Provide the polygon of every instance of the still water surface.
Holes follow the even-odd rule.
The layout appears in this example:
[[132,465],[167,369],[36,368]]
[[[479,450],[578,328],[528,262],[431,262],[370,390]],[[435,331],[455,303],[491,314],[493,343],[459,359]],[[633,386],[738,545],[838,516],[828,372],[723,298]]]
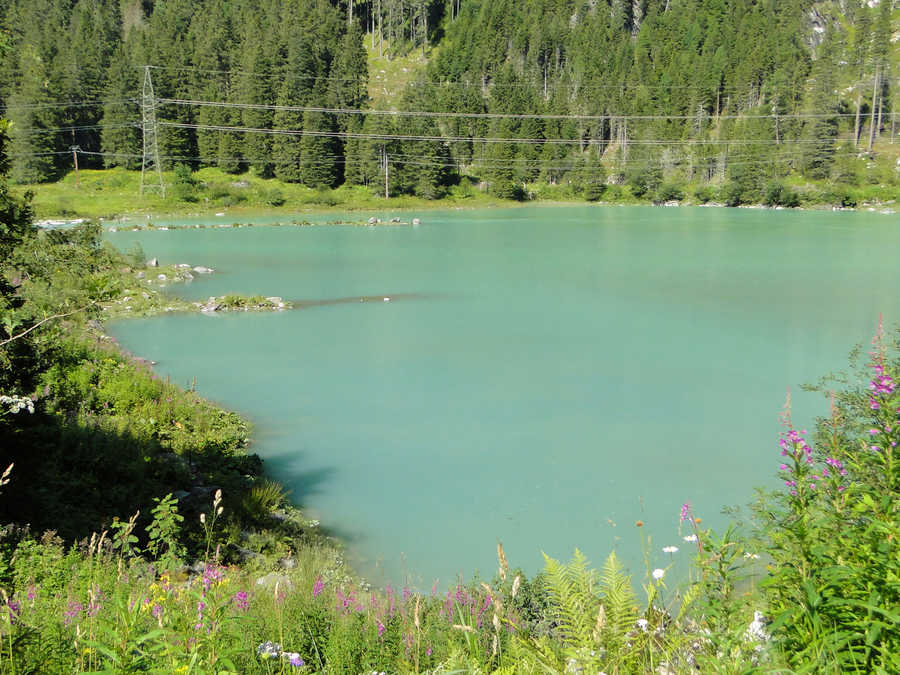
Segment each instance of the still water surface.
[[900,320],[900,228],[895,218],[878,214],[686,208],[531,207],[515,209],[424,213],[421,227],[285,227],[109,233],[108,239],[125,250],[138,241],[150,258],[213,266],[217,274],[174,290],[192,299],[233,292],[315,301],[386,295],[392,301],[324,303],[280,314],[182,315],[118,322],[109,328],[133,352],[159,362],[156,371],[184,384],[195,378],[201,393],[246,415],[256,423],[255,446],[270,472],[288,485],[295,500],[347,542],[352,561],[375,582],[449,583],[459,574],[493,576],[496,542],[501,539],[511,563],[534,573],[542,564],[541,551],[566,560],[577,545],[598,565],[614,547],[636,571],[644,570],[640,537],[651,535],[650,562],[655,568],[671,561],[659,548],[675,543],[688,552],[678,530],[679,505],[688,500],[707,525],[722,526],[721,507],[748,503],[756,486],[776,486],[778,418],[788,385],[793,390],[795,421],[804,426],[828,408],[819,395],[800,393],[798,385],[845,366],[853,344],[867,341],[882,312],[889,326]]

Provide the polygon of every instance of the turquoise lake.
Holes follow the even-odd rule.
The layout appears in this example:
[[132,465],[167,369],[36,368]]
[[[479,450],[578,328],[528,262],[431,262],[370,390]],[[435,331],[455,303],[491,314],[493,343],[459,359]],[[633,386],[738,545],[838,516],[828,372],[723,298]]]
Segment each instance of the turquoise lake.
[[[679,506],[688,501],[705,525],[723,526],[722,507],[749,503],[757,486],[777,487],[779,414],[790,386],[796,426],[806,426],[828,409],[826,399],[799,389],[830,371],[846,369],[851,348],[870,339],[881,313],[890,328],[900,322],[900,218],[873,213],[768,211],[747,209],[574,206],[423,212],[421,227],[264,227],[107,233],[107,239],[124,250],[139,242],[149,258],[214,267],[217,273],[171,291],[195,299],[232,292],[314,302],[302,309],[272,314],[175,315],[115,322],[108,328],[131,352],[159,362],[155,371],[185,385],[195,379],[200,393],[250,418],[256,426],[253,449],[264,458],[268,472],[291,488],[293,500],[346,542],[351,562],[375,583],[451,584],[458,575],[492,577],[496,568],[495,543],[502,541],[511,564],[533,573],[543,565],[542,553],[567,560],[577,546],[598,566],[614,548],[640,576],[644,568],[640,538],[650,536],[650,565],[661,567],[690,554],[679,530]],[[672,558],[659,550],[674,543],[683,549]]]

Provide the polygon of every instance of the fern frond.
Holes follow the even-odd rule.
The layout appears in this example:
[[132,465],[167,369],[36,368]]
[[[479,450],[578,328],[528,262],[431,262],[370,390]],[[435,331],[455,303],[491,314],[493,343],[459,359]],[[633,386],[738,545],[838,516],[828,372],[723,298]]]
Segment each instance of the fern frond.
[[634,629],[637,618],[637,600],[629,577],[613,551],[607,559],[602,569],[600,583],[600,595],[603,601],[606,617],[603,633],[603,640],[608,649],[612,651],[619,645],[623,644],[626,638],[626,634]]
[[563,564],[545,555],[545,587],[556,615],[559,633],[565,647],[580,650],[591,650],[595,643],[593,634],[600,603],[593,590],[595,581],[593,571],[589,569],[589,561],[577,548],[572,561],[567,564]]

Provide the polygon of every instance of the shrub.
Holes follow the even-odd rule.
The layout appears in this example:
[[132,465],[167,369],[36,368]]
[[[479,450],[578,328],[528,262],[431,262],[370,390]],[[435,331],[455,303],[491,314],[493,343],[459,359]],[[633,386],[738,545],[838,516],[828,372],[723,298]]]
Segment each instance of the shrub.
[[685,198],[685,194],[681,186],[673,183],[663,183],[657,191],[657,200],[662,202],[675,201],[680,201]]
[[653,165],[651,166],[644,166],[633,169],[627,173],[627,182],[631,187],[631,191],[634,196],[639,198],[656,191],[662,183],[662,171],[659,166]]
[[717,198],[717,191],[714,186],[707,184],[696,188],[694,192],[695,197],[699,203],[704,204],[714,200]]
[[798,193],[779,182],[773,181],[766,186],[763,203],[768,206],[781,206],[793,208],[799,206],[800,200]]
[[498,180],[492,187],[492,192],[498,197],[504,199],[509,199],[519,201],[524,201],[526,197],[526,193],[524,188],[520,183],[510,180]]
[[773,631],[790,666],[807,670],[835,672],[900,672],[900,586],[887,580],[900,578],[900,506],[896,497],[900,488],[900,431],[898,427],[900,345],[896,341],[889,345],[879,324],[867,366],[859,370],[861,385],[833,394],[831,416],[818,422],[812,441],[790,425],[789,407],[781,440],[783,489],[761,501],[757,508],[773,563],[764,587],[774,620]]
[[723,186],[720,192],[720,197],[724,202],[726,206],[735,207],[743,203],[744,197],[744,191],[740,183],[734,181],[730,181]]

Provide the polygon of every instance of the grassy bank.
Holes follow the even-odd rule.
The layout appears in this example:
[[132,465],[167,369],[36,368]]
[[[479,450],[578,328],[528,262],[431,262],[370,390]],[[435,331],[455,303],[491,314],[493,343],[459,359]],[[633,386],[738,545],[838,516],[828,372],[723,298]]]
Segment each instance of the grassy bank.
[[[446,196],[435,201],[409,195],[385,198],[364,187],[343,186],[332,190],[315,190],[298,184],[259,178],[251,173],[235,176],[210,167],[195,172],[189,185],[179,184],[174,172],[166,172],[167,194],[165,198],[157,193],[140,194],[140,173],[121,169],[80,171],[78,177],[72,172],[59,182],[19,187],[33,192],[36,215],[42,219],[65,218],[107,218],[158,215],[196,215],[213,216],[220,213],[231,219],[249,218],[258,213],[282,213],[289,215],[317,212],[420,210],[439,208],[478,208],[515,205],[523,202],[501,199],[486,192],[467,178],[450,188]],[[795,178],[785,182],[773,182],[760,191],[743,193],[733,185],[687,184],[607,185],[592,194],[592,201],[614,204],[647,204],[660,203],[741,205],[746,204],[808,208],[895,208],[899,189],[895,170],[879,165],[869,171],[871,180],[842,183],[807,181]],[[526,203],[587,203],[584,192],[576,186],[536,183],[525,186]]]

